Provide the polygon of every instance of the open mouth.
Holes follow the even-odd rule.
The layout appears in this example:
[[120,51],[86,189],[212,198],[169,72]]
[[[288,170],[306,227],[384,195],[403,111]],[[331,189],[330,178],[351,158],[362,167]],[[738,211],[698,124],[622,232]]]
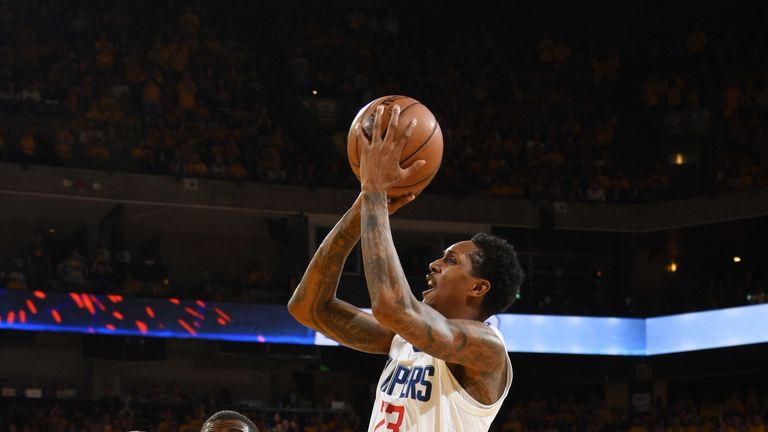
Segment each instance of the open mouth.
[[422,296],[423,296],[430,292],[434,290],[436,284],[434,280],[431,276],[432,275],[427,275],[426,278],[427,285],[427,289],[422,292]]

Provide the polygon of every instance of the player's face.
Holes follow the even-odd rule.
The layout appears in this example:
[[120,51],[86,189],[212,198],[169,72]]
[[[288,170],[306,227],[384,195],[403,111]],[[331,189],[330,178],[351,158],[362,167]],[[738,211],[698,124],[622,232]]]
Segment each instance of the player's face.
[[206,422],[200,432],[257,432],[251,430],[245,423],[239,420],[231,420],[217,420]]
[[427,276],[427,289],[422,294],[424,303],[431,306],[445,315],[455,305],[461,305],[465,303],[467,294],[477,282],[478,278],[472,276],[472,266],[470,255],[477,250],[477,246],[471,241],[462,241],[451,246],[446,250],[443,257],[433,262],[429,266],[430,272]]

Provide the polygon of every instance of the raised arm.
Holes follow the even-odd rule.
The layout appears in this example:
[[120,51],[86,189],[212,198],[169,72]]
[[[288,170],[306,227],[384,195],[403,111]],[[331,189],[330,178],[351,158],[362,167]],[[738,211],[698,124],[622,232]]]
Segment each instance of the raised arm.
[[[336,297],[336,293],[344,263],[360,237],[360,220],[361,198],[359,197],[326,237],[314,255],[303,277],[288,304],[289,312],[300,322],[308,327],[320,332],[346,346],[362,351],[374,353],[388,353],[393,335],[392,331],[384,327],[370,314]],[[410,196],[389,204],[389,211],[393,212],[414,198]]]
[[401,137],[394,137],[399,117],[399,108],[395,105],[385,138],[381,139],[380,110],[376,117],[372,142],[361,148],[362,219],[362,247],[366,279],[371,299],[374,316],[381,324],[391,329],[418,348],[425,352],[450,363],[461,365],[479,374],[491,374],[506,362],[506,351],[501,341],[492,330],[479,321],[469,320],[449,320],[431,307],[420,302],[413,296],[400,264],[391,234],[387,206],[386,190],[424,164],[419,160],[405,170],[399,166],[399,157],[415,123],[411,123]]

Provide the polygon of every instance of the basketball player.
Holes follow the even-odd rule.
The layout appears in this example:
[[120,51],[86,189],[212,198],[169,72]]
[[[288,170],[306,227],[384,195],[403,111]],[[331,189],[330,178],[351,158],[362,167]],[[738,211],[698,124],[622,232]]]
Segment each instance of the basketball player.
[[[368,432],[388,432],[487,431],[509,390],[512,378],[512,368],[500,331],[483,323],[493,314],[504,312],[513,302],[524,277],[514,249],[506,241],[488,234],[476,234],[471,240],[459,242],[446,249],[443,257],[431,263],[422,302],[414,297],[403,273],[390,232],[389,215],[414,199],[413,195],[387,201],[386,190],[411,172],[423,166],[423,160],[403,170],[399,165],[399,157],[415,123],[410,124],[401,137],[394,136],[399,118],[399,107],[395,104],[385,138],[381,138],[381,107],[377,110],[372,141],[362,146],[360,174],[362,193],[321,244],[289,303],[289,311],[300,322],[351,348],[370,353],[389,353],[389,359],[380,377]],[[371,315],[335,297],[345,259],[361,236],[366,278],[372,306]]]
[[233,411],[224,410],[215,413],[205,421],[201,429],[201,432],[260,432],[253,422],[245,416],[237,412]]

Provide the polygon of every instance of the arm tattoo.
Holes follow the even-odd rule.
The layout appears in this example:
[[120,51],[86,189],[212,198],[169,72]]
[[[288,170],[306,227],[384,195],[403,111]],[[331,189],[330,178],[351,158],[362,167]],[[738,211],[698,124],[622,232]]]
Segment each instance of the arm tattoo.
[[435,338],[433,334],[432,326],[428,324],[426,324],[426,334],[428,343],[432,344],[435,342]]
[[458,346],[456,349],[457,352],[463,352],[463,351],[466,347],[468,343],[468,336],[466,331],[464,328],[460,328],[459,331],[459,335],[461,339]]
[[375,214],[369,214],[365,219],[365,223],[364,228],[366,232],[371,232],[377,228],[379,223],[379,219],[377,215]]
[[373,317],[349,304],[336,299],[336,293],[344,264],[349,254],[359,240],[361,231],[359,205],[355,204],[342,218],[326,237],[316,252],[289,303],[289,307],[296,318],[306,325],[319,331],[347,346],[371,352],[384,352],[388,350],[392,332],[382,327]]
[[[335,297],[336,292],[345,260],[358,240],[360,228],[358,220],[347,221],[343,219],[334,228],[334,232],[338,227],[340,232],[331,234],[325,239],[316,253],[307,271],[309,277],[315,279],[317,283],[310,286],[300,284],[299,288],[301,299],[305,298],[309,289],[313,290],[311,301],[312,305],[310,318],[317,326],[319,323],[316,311]],[[341,222],[347,222],[343,226]]]
[[346,336],[347,339],[353,339],[361,343],[370,343],[371,338],[359,324],[354,322],[350,317],[342,315],[340,312],[331,312],[329,315],[328,328],[332,329],[337,336]]
[[366,276],[370,273],[370,279],[366,282],[371,293],[373,303],[373,297],[377,296],[382,288],[388,283],[387,276],[387,263],[385,259],[381,257],[377,257],[366,263],[365,262]]
[[381,314],[387,320],[399,320],[397,312],[409,307],[412,303],[417,302],[411,293],[410,288],[403,271],[392,239],[390,228],[386,192],[363,193],[362,208],[362,247],[366,280],[374,310]]

